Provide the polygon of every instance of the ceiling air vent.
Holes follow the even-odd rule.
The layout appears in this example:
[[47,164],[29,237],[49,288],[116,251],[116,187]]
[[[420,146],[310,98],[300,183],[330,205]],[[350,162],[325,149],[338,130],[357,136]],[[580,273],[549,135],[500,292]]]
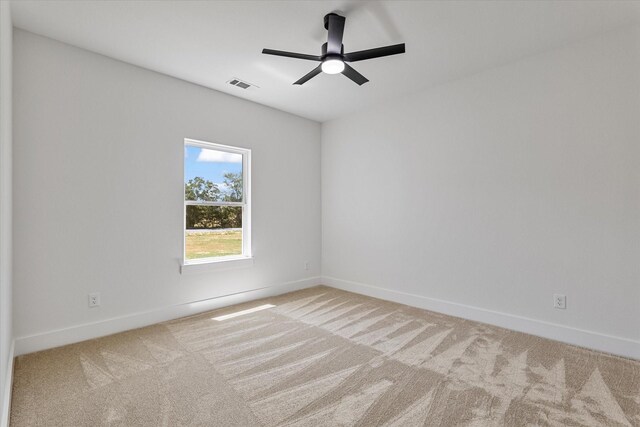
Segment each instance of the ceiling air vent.
[[233,79],[228,81],[229,84],[233,85],[242,89],[258,88],[259,87],[255,85],[241,80],[237,78],[233,78]]

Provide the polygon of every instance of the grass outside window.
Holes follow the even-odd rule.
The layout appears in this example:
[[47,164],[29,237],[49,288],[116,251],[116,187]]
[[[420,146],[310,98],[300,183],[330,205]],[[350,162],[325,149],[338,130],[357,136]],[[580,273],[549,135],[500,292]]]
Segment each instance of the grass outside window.
[[242,231],[237,229],[222,229],[213,231],[207,230],[188,230],[185,239],[186,246],[185,255],[188,260],[236,255],[242,255]]

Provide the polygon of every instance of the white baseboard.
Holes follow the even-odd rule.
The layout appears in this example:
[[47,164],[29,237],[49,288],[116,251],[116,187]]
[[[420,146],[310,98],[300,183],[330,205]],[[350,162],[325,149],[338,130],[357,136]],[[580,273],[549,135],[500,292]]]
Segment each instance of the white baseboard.
[[9,348],[8,360],[7,373],[5,377],[5,384],[3,384],[4,390],[2,402],[0,402],[1,406],[0,421],[0,427],[8,427],[10,420],[10,414],[11,402],[13,379],[13,366],[14,360],[15,340],[12,340],[10,350]]
[[309,278],[232,294],[194,302],[186,303],[145,312],[134,313],[129,315],[74,326],[15,338],[15,348],[16,356],[69,344],[142,327],[223,307],[315,286],[320,284],[320,276]]
[[640,341],[633,340],[548,322],[481,308],[378,287],[356,282],[324,276],[322,282],[323,284],[344,290],[449,315],[493,325],[570,344],[634,359],[640,359]]

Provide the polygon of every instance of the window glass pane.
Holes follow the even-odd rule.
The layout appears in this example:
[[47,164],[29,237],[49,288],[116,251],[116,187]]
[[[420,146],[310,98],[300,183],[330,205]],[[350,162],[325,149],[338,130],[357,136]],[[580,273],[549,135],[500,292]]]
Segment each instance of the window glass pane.
[[185,200],[198,201],[220,201],[243,202],[242,187],[242,155],[240,154],[186,145],[185,150],[185,177]]
[[187,259],[193,259],[235,255],[242,255],[242,206],[200,206],[186,205],[185,255]]

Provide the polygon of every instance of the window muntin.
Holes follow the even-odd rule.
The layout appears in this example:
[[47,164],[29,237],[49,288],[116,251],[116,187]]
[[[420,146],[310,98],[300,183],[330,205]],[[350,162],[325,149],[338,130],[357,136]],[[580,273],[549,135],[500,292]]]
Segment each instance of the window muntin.
[[183,264],[203,263],[250,257],[250,241],[249,178],[250,150],[187,139],[185,143],[184,174],[184,245]]

